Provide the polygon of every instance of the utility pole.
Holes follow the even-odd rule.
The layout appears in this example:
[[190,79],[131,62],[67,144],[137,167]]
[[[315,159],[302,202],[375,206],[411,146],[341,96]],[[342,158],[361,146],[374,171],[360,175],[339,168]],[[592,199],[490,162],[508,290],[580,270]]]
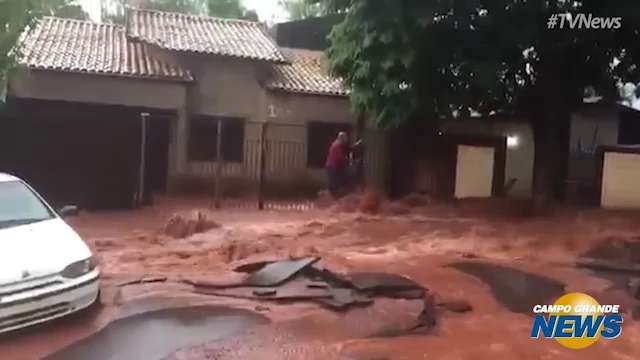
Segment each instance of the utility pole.
[[221,179],[222,175],[223,160],[222,151],[222,142],[223,122],[220,117],[217,121],[217,137],[216,148],[217,146],[216,155],[216,165],[215,182],[215,186],[214,205],[216,209],[221,209],[221,191],[222,183]]
[[259,210],[264,210],[264,189],[266,166],[266,133],[267,123],[263,121],[260,126],[259,152],[259,179],[258,200],[258,204]]
[[146,157],[147,135],[147,120],[150,114],[146,112],[140,114],[141,118],[140,147],[139,177],[138,192],[138,206],[142,206],[144,203],[145,185],[145,181],[146,173],[145,175],[146,165]]

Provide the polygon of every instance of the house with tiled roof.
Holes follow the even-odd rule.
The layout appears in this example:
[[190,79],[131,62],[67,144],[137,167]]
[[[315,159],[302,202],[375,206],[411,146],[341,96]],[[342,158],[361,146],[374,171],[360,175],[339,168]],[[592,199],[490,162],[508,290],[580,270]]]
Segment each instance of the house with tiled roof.
[[[118,206],[144,194],[199,181],[210,184],[221,160],[221,172],[229,188],[241,185],[250,190],[263,173],[268,181],[280,181],[286,188],[300,183],[318,188],[324,184],[323,166],[326,148],[338,131],[353,129],[356,119],[350,108],[347,90],[339,79],[328,75],[326,60],[322,52],[279,47],[262,23],[145,10],[129,9],[124,26],[50,17],[42,18],[25,31],[19,42],[18,60],[21,67],[9,76],[8,97],[14,120],[16,162],[6,167],[47,192],[47,183],[55,191],[65,188],[77,204],[100,207],[104,204]],[[366,157],[372,177],[382,178],[384,160],[384,138],[372,130]],[[122,195],[96,201],[95,192]],[[263,147],[265,151],[264,170],[259,165]]]

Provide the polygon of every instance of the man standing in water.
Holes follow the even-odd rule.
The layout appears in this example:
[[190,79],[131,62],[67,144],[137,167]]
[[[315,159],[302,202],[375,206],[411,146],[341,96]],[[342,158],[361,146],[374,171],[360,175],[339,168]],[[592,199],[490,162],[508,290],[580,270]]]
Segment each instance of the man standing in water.
[[334,198],[338,198],[343,195],[343,191],[347,184],[346,176],[347,171],[349,147],[348,143],[349,141],[348,136],[346,132],[340,132],[337,136],[336,140],[332,143],[329,149],[325,167],[328,179],[329,191]]

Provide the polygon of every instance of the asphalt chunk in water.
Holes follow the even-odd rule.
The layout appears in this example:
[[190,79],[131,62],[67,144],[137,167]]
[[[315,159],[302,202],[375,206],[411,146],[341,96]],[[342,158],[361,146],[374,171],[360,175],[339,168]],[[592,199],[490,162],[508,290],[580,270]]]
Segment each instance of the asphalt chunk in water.
[[278,286],[291,278],[304,269],[319,261],[319,258],[303,258],[305,259],[281,261],[266,265],[256,272],[252,273],[246,280],[244,283],[245,286],[270,287]]
[[182,348],[220,339],[237,334],[251,327],[269,323],[267,318],[256,313],[244,310],[219,307],[191,307],[189,308],[170,309],[133,316],[115,321],[99,332],[85,339],[71,345],[52,355],[48,356],[44,360],[137,360],[141,359],[150,360],[160,360]]
[[461,262],[448,265],[450,267],[478,278],[489,286],[497,300],[513,312],[532,315],[533,306],[540,304],[547,304],[554,301],[559,297],[565,293],[565,284],[557,280],[534,274],[527,273],[519,270],[492,264],[473,262]]
[[260,262],[254,262],[248,263],[238,266],[232,270],[235,272],[244,273],[253,273],[258,271],[270,264],[277,262],[278,261],[262,261]]
[[636,238],[620,238],[612,237],[606,239],[596,246],[590,249],[586,252],[582,254],[582,258],[591,259],[608,260],[618,264],[640,264],[640,239]]
[[611,282],[611,285],[604,291],[590,293],[600,304],[613,304],[620,305],[620,311],[632,315],[633,320],[640,320],[640,280],[633,277],[628,273],[624,271],[608,270],[601,270],[593,268],[587,270],[590,274]]
[[423,290],[421,285],[412,280],[400,275],[385,273],[352,273],[345,277],[355,288],[361,291],[370,292],[378,294],[402,292],[403,291]]
[[312,300],[320,298],[328,298],[332,297],[332,292],[327,288],[309,288],[309,280],[302,278],[295,278],[283,284],[276,288],[252,287],[241,287],[225,289],[220,289],[201,287],[196,287],[194,291],[198,294],[220,296],[234,298],[252,299],[263,301],[299,301]]

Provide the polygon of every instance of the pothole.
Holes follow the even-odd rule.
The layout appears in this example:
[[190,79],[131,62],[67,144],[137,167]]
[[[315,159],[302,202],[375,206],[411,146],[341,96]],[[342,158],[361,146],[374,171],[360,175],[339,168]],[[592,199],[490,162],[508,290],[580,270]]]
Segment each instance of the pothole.
[[266,317],[249,311],[229,308],[204,306],[162,310],[133,316],[115,321],[99,332],[85,339],[75,343],[50,356],[44,360],[137,360],[141,359],[150,360],[160,360],[182,348],[192,346],[219,339],[239,333],[253,326],[270,323]]
[[476,277],[488,285],[491,289],[493,294],[497,300],[513,312],[527,314],[532,314],[533,305],[542,304],[546,304],[554,301],[565,292],[565,284],[556,280],[542,276],[528,273],[518,270],[493,264],[474,262],[461,262],[448,265],[458,270]]

